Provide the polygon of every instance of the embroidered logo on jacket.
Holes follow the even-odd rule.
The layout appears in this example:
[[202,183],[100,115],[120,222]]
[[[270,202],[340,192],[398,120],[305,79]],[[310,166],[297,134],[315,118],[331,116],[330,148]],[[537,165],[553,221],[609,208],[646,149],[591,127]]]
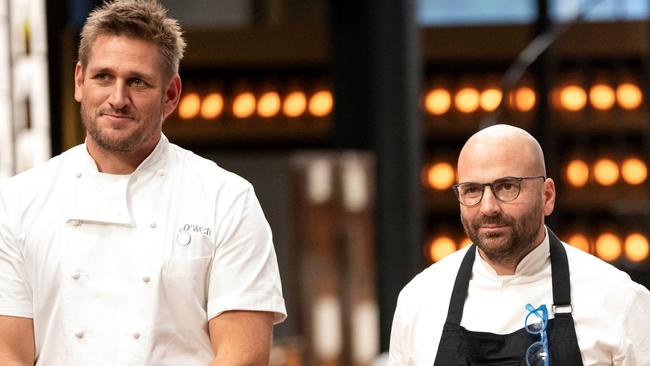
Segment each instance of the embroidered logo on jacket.
[[180,228],[176,238],[179,245],[186,246],[190,244],[192,239],[192,234],[199,234],[204,235],[209,237],[211,234],[211,229],[203,226],[190,224],[185,224]]

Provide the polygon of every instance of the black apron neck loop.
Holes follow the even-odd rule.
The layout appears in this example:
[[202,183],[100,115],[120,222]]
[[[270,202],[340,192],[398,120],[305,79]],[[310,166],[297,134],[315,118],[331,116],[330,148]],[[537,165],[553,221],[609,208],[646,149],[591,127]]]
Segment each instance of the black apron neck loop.
[[[571,313],[570,282],[569,268],[566,252],[562,244],[555,234],[549,229],[547,229],[550,246],[550,254],[552,277],[553,303],[553,311],[557,308],[562,308],[563,313]],[[476,253],[476,244],[472,244],[463,259],[456,277],[450,301],[446,323],[460,325],[465,301],[468,292],[469,282]]]

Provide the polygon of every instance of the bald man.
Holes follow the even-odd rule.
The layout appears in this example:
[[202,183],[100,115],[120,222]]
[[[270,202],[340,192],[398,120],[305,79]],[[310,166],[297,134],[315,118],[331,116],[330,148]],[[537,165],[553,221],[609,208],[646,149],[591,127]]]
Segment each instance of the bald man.
[[553,212],[556,194],[553,180],[547,177],[542,149],[537,141],[524,130],[506,125],[494,125],[471,136],[462,149],[458,159],[458,183],[452,187],[459,202],[462,225],[473,244],[432,265],[413,279],[400,293],[392,327],[389,364],[394,366],[411,365],[650,365],[650,291],[631,280],[627,274],[592,256],[561,242],[545,225],[544,218]]

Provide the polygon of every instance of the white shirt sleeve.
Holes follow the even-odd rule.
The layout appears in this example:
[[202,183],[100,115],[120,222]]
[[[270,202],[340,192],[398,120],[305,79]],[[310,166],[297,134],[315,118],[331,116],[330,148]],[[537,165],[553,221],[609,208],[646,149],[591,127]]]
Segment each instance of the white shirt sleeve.
[[210,270],[210,277],[208,287],[208,320],[226,311],[233,310],[267,311],[275,313],[275,323],[286,319],[286,312],[283,300],[279,272],[270,228],[251,186],[236,197],[226,215],[219,220],[215,255]]
[[629,295],[629,306],[624,310],[620,334],[622,334],[617,352],[613,356],[613,364],[617,366],[650,365],[650,291],[641,285],[634,283],[633,288],[624,295]]
[[25,267],[24,248],[23,249],[24,240],[19,239],[12,228],[10,222],[10,216],[7,210],[7,205],[0,191],[0,315],[33,318],[32,293],[27,280]]
[[404,348],[408,345],[408,340],[405,339],[406,337],[405,325],[402,319],[402,313],[404,310],[403,294],[400,294],[397,304],[393,319],[390,337],[389,354],[388,365],[393,366],[408,365],[408,350]]

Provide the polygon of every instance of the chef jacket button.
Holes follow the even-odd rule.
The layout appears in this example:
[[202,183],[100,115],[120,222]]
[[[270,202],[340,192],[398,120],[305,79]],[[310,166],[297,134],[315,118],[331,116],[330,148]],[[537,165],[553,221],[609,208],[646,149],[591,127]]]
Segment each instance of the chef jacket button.
[[70,223],[72,226],[78,226],[80,225],[80,221],[78,220],[71,220]]
[[72,276],[73,279],[78,280],[80,277],[80,273],[76,272],[78,273],[74,273]]
[[150,225],[151,228],[154,229],[157,227],[157,223],[155,222],[151,222]]
[[140,333],[136,332],[132,334],[132,337],[137,340],[138,339],[140,338]]
[[81,178],[82,177],[82,173],[80,172],[78,172],[74,175],[78,178]]
[[161,177],[165,176],[166,172],[164,169],[161,169],[157,171],[157,175]]
[[84,333],[82,331],[78,331],[74,333],[74,336],[79,339],[82,339],[84,337]]
[[142,280],[144,283],[149,283],[151,279],[149,276],[144,276],[143,275]]

